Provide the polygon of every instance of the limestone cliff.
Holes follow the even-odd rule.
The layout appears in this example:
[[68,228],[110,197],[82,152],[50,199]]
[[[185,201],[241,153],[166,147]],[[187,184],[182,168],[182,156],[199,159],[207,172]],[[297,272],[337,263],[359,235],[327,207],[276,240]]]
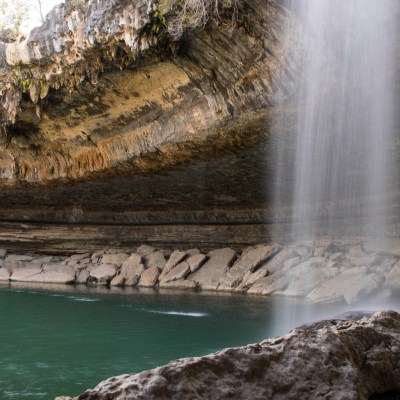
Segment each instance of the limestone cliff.
[[3,144],[0,148],[0,177],[2,184],[20,181],[42,182],[58,178],[79,178],[96,171],[106,172],[122,164],[146,170],[157,170],[157,161],[143,165],[142,156],[150,153],[163,155],[163,164],[168,165],[189,157],[196,148],[213,154],[212,141],[222,137],[225,142],[234,141],[246,143],[248,132],[264,136],[269,107],[282,103],[294,90],[296,72],[300,65],[297,43],[300,37],[293,19],[288,19],[288,12],[278,0],[245,2],[234,22],[228,10],[202,29],[187,33],[178,41],[173,41],[166,31],[169,15],[163,15],[156,0],[117,0],[112,2],[101,0],[67,0],[48,15],[44,25],[33,30],[27,38],[21,38],[14,42],[0,44],[0,84],[2,140]]

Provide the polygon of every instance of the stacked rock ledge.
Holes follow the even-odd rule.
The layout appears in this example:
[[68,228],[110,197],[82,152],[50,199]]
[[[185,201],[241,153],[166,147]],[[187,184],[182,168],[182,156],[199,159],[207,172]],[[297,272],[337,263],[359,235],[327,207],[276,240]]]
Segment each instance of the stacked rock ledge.
[[300,242],[285,246],[276,243],[251,246],[239,251],[229,248],[215,249],[204,254],[198,249],[170,251],[143,245],[135,250],[110,249],[93,253],[79,254],[67,256],[48,256],[33,254],[11,254],[4,249],[0,251],[0,281],[9,281],[83,284],[128,287],[165,288],[244,293],[255,295],[278,295],[302,298],[313,303],[339,303],[356,304],[372,296],[380,300],[400,294],[400,255],[395,244],[383,242],[372,249],[368,240],[354,238],[350,241],[336,241],[329,238],[319,238],[312,242]]

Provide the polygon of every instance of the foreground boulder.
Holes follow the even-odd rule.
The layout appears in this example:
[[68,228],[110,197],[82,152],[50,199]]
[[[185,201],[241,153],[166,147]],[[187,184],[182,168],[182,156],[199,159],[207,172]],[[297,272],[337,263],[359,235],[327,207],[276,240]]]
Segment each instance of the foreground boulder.
[[[371,315],[358,313],[351,316],[318,322],[295,329],[286,336],[239,348],[227,349],[205,357],[181,359],[159,368],[133,375],[124,375],[111,378],[101,383],[96,388],[87,391],[72,400],[83,400],[178,399],[183,400],[188,399],[272,399],[276,400],[305,399],[342,399],[355,400],[387,398],[384,394],[389,394],[396,398],[400,393],[400,315],[392,311],[384,311]],[[57,399],[71,399],[66,396]]]

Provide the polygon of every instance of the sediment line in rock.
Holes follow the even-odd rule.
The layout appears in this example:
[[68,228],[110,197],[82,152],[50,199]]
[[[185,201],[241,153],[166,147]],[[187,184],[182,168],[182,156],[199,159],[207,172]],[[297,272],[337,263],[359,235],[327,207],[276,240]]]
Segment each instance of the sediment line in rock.
[[350,238],[340,241],[329,238],[319,238],[312,241],[305,241],[283,246],[276,243],[255,245],[239,250],[226,247],[203,252],[196,248],[188,250],[168,250],[158,249],[146,244],[134,249],[111,249],[63,256],[57,255],[13,254],[4,249],[0,251],[0,281],[79,284],[127,287],[163,288],[244,293],[259,295],[279,295],[302,298],[314,303],[340,303],[355,304],[372,297],[382,300],[400,294],[400,242],[394,238],[377,242],[359,238]]

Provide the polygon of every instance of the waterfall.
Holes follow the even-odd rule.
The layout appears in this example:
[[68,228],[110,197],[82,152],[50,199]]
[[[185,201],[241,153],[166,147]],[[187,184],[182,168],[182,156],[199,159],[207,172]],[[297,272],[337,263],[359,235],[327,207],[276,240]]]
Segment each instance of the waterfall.
[[287,233],[293,239],[323,235],[335,235],[352,234],[382,236],[387,234],[387,223],[392,203],[392,184],[397,178],[393,159],[394,135],[394,67],[395,63],[393,51],[396,39],[396,25],[392,22],[397,0],[292,0],[291,10],[302,26],[304,37],[303,61],[298,89],[291,101],[296,114],[291,134],[280,139],[278,161],[287,163],[285,168],[278,166],[276,179],[275,208],[281,209],[290,227]]

